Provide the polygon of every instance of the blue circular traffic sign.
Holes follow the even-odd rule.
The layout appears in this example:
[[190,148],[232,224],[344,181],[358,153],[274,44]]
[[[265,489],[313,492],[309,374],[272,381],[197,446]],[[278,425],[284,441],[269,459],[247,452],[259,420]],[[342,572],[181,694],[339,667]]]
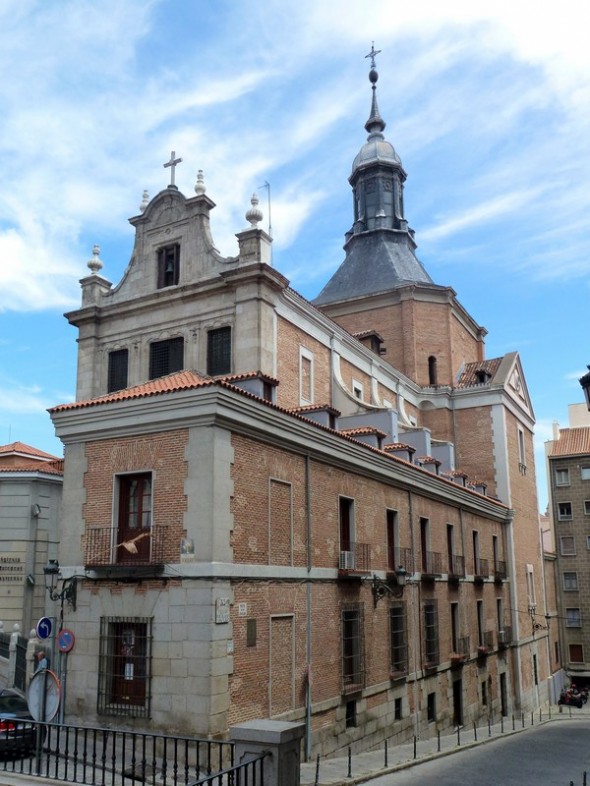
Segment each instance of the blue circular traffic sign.
[[39,619],[36,628],[36,633],[39,639],[46,639],[50,637],[52,632],[53,625],[51,619],[47,617],[43,617]]

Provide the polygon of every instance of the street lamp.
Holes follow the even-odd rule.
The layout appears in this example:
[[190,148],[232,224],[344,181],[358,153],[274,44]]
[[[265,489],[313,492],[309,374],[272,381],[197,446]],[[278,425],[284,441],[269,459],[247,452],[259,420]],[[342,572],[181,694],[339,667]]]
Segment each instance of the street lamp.
[[579,382],[584,392],[587,407],[590,411],[590,366],[587,366],[589,372],[582,376],[579,380]]
[[[76,577],[65,579],[61,578],[59,562],[56,560],[50,559],[43,569],[45,577],[45,585],[51,600],[61,602],[62,610],[64,601],[70,604],[73,610],[76,611],[77,587]],[[61,580],[62,584],[61,591],[58,591],[58,581]]]
[[387,595],[395,597],[402,597],[407,580],[407,571],[400,565],[392,576],[386,581],[382,580],[375,574],[373,574],[372,581],[372,590],[374,601],[375,608],[379,600]]

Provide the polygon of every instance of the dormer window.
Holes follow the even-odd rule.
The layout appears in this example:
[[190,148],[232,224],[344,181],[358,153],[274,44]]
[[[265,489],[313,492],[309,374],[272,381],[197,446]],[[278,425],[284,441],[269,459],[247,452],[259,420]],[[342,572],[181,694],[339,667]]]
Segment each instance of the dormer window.
[[159,249],[158,252],[158,288],[162,288],[177,285],[179,281],[180,253],[180,244],[172,244]]
[[475,375],[478,384],[485,384],[491,379],[491,374],[487,371],[483,369],[478,369]]

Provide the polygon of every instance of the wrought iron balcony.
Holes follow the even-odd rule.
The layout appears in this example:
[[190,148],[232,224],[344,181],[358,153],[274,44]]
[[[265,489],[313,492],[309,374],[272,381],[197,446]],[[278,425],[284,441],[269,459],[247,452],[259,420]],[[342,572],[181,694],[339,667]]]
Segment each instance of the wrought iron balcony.
[[450,655],[451,667],[461,666],[466,661],[469,656],[469,652],[470,640],[469,636],[458,637],[455,643],[455,648]]
[[506,649],[512,642],[512,626],[504,626],[502,629],[498,630],[497,637],[498,649]]
[[86,568],[91,569],[117,568],[123,569],[131,575],[137,571],[133,569],[147,569],[151,572],[163,569],[164,564],[179,561],[178,552],[174,552],[174,542],[170,537],[170,527],[160,525],[147,530],[142,530],[135,537],[119,541],[117,529],[112,527],[88,527],[85,532],[84,559]]
[[500,560],[496,560],[494,567],[494,581],[498,583],[507,580],[507,568],[506,561]]
[[449,566],[448,581],[451,583],[458,583],[461,579],[465,577],[465,558],[461,555],[452,555],[449,560]]
[[438,576],[442,575],[442,556],[440,552],[427,551],[422,553],[421,568],[421,579],[424,581],[433,581]]
[[474,581],[481,583],[487,578],[489,578],[489,563],[488,559],[482,558],[476,558],[474,568]]
[[350,543],[348,549],[340,551],[338,569],[340,578],[355,578],[367,574],[371,572],[370,548],[370,544],[364,543]]

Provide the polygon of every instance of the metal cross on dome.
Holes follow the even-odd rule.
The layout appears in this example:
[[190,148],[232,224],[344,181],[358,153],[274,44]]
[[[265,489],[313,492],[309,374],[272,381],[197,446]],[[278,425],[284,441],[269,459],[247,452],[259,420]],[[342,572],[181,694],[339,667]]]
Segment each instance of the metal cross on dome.
[[171,179],[170,186],[175,187],[175,168],[177,164],[181,163],[183,159],[180,157],[175,159],[175,151],[171,151],[171,157],[169,161],[163,164],[163,168],[171,168]]
[[375,50],[374,47],[374,40],[372,43],[372,47],[371,52],[370,52],[364,57],[367,58],[371,58],[371,67],[375,69],[375,57],[379,54],[380,54],[382,50]]

